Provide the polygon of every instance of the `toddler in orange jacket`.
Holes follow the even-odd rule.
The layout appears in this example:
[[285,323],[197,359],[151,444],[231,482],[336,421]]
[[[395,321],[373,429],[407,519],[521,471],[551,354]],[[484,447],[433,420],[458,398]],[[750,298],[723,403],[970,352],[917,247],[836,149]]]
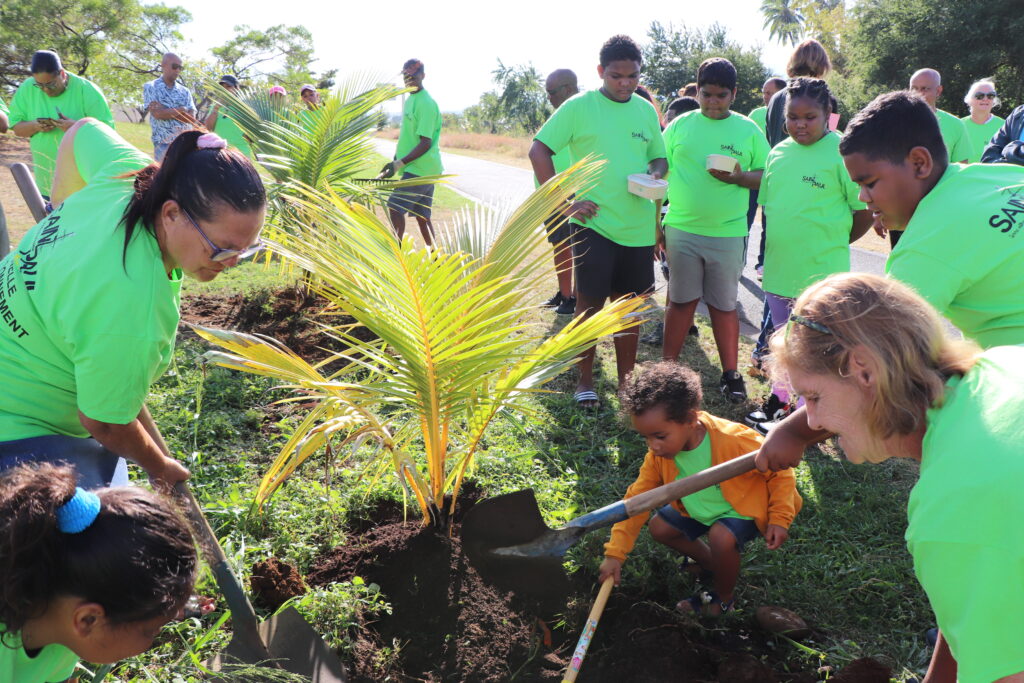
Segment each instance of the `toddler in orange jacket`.
[[[763,535],[769,550],[776,550],[788,539],[788,528],[802,505],[792,470],[764,473],[754,470],[664,506],[649,521],[651,537],[693,561],[690,570],[715,586],[706,605],[700,592],[676,604],[681,611],[719,615],[734,608],[734,592],[740,568],[740,554],[746,542]],[[745,426],[710,415],[700,409],[702,398],[700,378],[693,370],[670,361],[640,365],[624,380],[619,399],[635,430],[645,438],[649,449],[635,482],[627,490],[625,499],[760,448],[762,436]],[[647,516],[642,513],[615,525],[605,549],[605,558],[599,570],[602,583],[610,575],[619,584],[622,564],[634,545]],[[708,542],[700,540],[706,533]]]

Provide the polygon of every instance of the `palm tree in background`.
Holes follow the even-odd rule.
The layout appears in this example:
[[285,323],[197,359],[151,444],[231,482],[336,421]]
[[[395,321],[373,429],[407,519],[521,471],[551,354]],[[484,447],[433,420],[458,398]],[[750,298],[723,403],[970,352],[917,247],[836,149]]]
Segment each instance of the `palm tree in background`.
[[788,43],[796,45],[802,34],[805,18],[795,0],[762,0],[761,11],[765,18],[763,27],[770,30],[770,38],[776,39],[781,43]]

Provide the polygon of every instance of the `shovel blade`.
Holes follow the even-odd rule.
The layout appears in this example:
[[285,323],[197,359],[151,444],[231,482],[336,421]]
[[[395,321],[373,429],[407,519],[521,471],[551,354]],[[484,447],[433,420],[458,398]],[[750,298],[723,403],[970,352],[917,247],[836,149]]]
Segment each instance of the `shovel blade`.
[[343,665],[337,656],[294,608],[289,607],[258,625],[262,643],[250,643],[249,639],[234,637],[225,649],[210,661],[210,668],[218,672],[229,663],[261,664],[304,676],[313,683],[343,683],[347,680]]
[[543,520],[532,489],[527,489],[480,501],[468,511],[460,526],[464,553],[483,578],[497,587],[539,600],[543,604],[553,604],[563,601],[570,588],[560,554],[534,557],[524,556],[509,557],[493,552],[499,549],[525,544],[552,533]]

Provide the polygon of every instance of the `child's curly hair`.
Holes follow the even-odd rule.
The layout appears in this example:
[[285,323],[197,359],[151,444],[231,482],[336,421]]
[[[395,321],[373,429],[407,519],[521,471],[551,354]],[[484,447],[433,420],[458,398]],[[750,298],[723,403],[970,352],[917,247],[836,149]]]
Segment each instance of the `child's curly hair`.
[[681,423],[686,423],[691,419],[694,412],[700,409],[702,401],[702,389],[700,376],[690,368],[672,361],[661,361],[638,365],[628,374],[619,390],[620,405],[624,416],[639,415],[656,406],[663,406],[667,419]]

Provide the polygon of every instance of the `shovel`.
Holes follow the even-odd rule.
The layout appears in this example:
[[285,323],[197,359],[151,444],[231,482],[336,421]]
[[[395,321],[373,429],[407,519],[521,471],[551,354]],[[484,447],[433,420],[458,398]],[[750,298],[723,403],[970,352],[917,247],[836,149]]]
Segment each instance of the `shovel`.
[[572,520],[562,527],[552,530],[544,524],[532,488],[480,501],[467,512],[462,522],[461,534],[463,549],[468,559],[486,579],[501,588],[536,597],[544,602],[555,601],[569,592],[570,586],[562,565],[562,555],[587,532],[609,526],[750,471],[754,469],[755,451],[602,508]]
[[[260,623],[237,578],[228,565],[226,557],[195,498],[185,482],[178,482],[174,488],[199,544],[231,611],[233,631],[232,639],[223,652],[213,658],[207,665],[216,672],[228,664],[250,664],[268,666],[304,676],[313,683],[344,683],[346,679],[343,666],[335,654],[295,609],[290,607]],[[248,678],[240,675],[234,681]]]
[[42,221],[47,215],[46,204],[41,195],[30,170],[24,163],[15,163],[10,165],[11,172],[28,207],[33,218],[37,222]]

